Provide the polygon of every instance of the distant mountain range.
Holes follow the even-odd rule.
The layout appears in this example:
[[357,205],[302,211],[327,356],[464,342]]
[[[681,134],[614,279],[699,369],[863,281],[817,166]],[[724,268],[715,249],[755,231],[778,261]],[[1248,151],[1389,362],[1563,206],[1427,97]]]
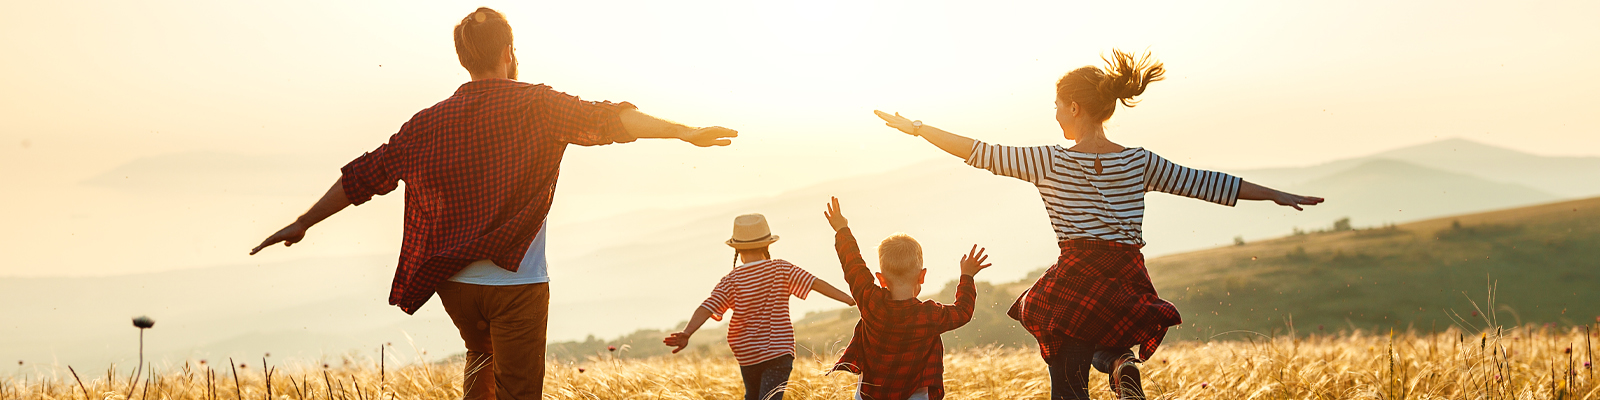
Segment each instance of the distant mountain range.
[[[551,226],[552,299],[551,338],[612,337],[648,327],[669,327],[685,319],[731,265],[732,251],[723,245],[733,217],[746,212],[764,212],[782,240],[773,247],[774,255],[791,261],[836,284],[843,284],[821,212],[829,196],[839,196],[865,248],[893,232],[908,232],[924,244],[931,283],[954,280],[958,256],[974,243],[989,247],[995,266],[983,278],[1000,283],[1018,280],[1055,260],[1054,239],[1035,190],[1029,184],[971,168],[952,158],[931,161],[888,172],[840,179],[770,197],[682,209],[635,212],[580,223]],[[157,329],[150,331],[151,351],[169,357],[258,357],[254,353],[309,356],[372,348],[385,341],[406,349],[413,344],[435,356],[461,351],[459,338],[435,301],[410,318],[384,302],[395,258],[391,255],[310,259],[265,265],[239,265],[103,278],[0,278],[0,303],[9,305],[0,326],[0,357],[82,363],[127,359],[137,342],[126,318],[147,312],[158,319]],[[1308,167],[1230,171],[1246,179],[1300,193],[1327,197],[1330,201],[1302,212],[1256,201],[1232,209],[1164,194],[1150,195],[1145,229],[1151,258],[1232,244],[1237,236],[1248,243],[1329,227],[1337,219],[1350,217],[1357,228],[1556,201],[1565,198],[1600,194],[1600,158],[1538,157],[1461,140],[1448,140]],[[160,177],[158,172],[189,170],[185,164],[219,157],[199,155],[126,166],[85,183],[112,187],[136,180],[191,185],[227,175],[226,167],[189,177]],[[818,297],[793,304],[797,315],[836,309],[838,304]]]

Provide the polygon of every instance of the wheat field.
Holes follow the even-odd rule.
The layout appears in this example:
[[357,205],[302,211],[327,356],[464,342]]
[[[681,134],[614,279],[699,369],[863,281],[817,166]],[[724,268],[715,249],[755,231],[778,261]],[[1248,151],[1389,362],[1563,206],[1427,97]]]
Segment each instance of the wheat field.
[[[1167,344],[1142,366],[1148,396],[1160,399],[1600,399],[1592,368],[1596,332],[1589,326],[1558,328],[1547,325],[1474,332],[1451,329],[1437,333],[1349,333],[1271,338],[1246,334],[1244,340],[1174,342]],[[355,361],[340,364],[272,366],[270,382],[262,368],[208,365],[197,361],[158,368],[131,386],[135,372],[110,370],[92,377],[77,369],[42,377],[12,376],[0,383],[0,399],[453,399],[461,396],[461,365],[460,361],[382,366],[369,360]],[[545,389],[547,399],[738,399],[743,393],[736,362],[727,357],[677,356],[633,359],[597,354],[579,362],[550,362]],[[947,399],[1046,399],[1050,390],[1044,364],[1033,349],[988,347],[951,351],[945,356]],[[851,399],[857,377],[846,373],[823,374],[832,359],[810,356],[797,359],[786,399]],[[1094,399],[1111,399],[1103,374],[1091,374]]]

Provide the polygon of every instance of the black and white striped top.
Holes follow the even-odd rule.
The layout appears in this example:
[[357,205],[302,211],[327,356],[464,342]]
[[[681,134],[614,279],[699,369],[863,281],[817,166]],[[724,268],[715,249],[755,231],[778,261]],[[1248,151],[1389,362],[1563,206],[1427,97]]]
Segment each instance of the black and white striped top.
[[[1187,168],[1173,163],[1143,148],[1130,148],[1114,153],[1096,154],[1071,151],[1058,145],[1027,147],[1017,147],[988,144],[976,140],[967,164],[999,175],[1017,178],[1034,184],[1040,192],[1058,239],[1095,239],[1141,246],[1145,244],[1142,234],[1145,192],[1153,191],[1164,192],[1230,206],[1237,202],[1241,179],[1224,173]],[[1097,159],[1102,168],[1096,173]]]

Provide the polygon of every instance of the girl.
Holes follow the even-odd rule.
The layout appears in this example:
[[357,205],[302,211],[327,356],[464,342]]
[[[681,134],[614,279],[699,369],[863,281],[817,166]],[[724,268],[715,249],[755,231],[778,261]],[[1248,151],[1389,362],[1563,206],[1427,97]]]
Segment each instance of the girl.
[[787,261],[772,258],[767,248],[780,237],[771,234],[766,218],[760,214],[746,214],[736,218],[732,237],[726,243],[736,250],[735,258],[744,260],[718,283],[707,300],[695,311],[685,329],[664,339],[665,345],[675,347],[673,354],[685,348],[691,335],[701,327],[707,318],[721,319],[729,309],[737,311],[728,325],[728,342],[739,364],[746,390],[744,400],[781,400],[794,360],[794,334],[788,307],[790,295],[804,299],[812,290],[851,306],[856,304],[850,296]]
[[[1181,167],[1143,148],[1129,148],[1108,140],[1103,126],[1120,103],[1132,108],[1149,83],[1163,79],[1164,67],[1148,55],[1138,58],[1115,49],[1106,69],[1087,66],[1069,72],[1056,83],[1056,117],[1064,139],[1076,142],[1071,146],[1014,147],[984,143],[893,114],[875,111],[889,126],[925,140],[973,166],[1034,184],[1043,198],[1061,250],[1058,260],[1014,304],[1008,313],[1036,337],[1050,372],[1052,399],[1087,399],[1088,366],[1110,375],[1110,387],[1118,398],[1144,398],[1136,364],[1152,355],[1169,327],[1182,322],[1174,305],[1158,297],[1144,268],[1142,226],[1145,192],[1159,191],[1231,206],[1238,200],[1267,200],[1297,209],[1322,202],[1321,198],[1295,195],[1256,185],[1227,174]],[[1140,345],[1138,358],[1129,349]]]

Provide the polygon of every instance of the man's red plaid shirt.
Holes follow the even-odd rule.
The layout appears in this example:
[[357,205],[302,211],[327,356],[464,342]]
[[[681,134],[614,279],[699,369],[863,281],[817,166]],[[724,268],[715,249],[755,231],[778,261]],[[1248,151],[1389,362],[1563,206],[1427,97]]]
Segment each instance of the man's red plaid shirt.
[[1169,327],[1181,324],[1181,318],[1174,304],[1159,298],[1150,280],[1139,246],[1115,242],[1095,240],[1067,240],[1059,242],[1061,253],[1057,263],[1048,269],[1031,288],[1023,293],[1007,313],[1038,339],[1042,358],[1051,360],[1069,337],[1106,347],[1127,348],[1140,344],[1140,359],[1148,359],[1157,349]]
[[486,259],[514,272],[549,211],[564,150],[568,144],[600,145],[634,140],[622,126],[619,113],[632,104],[585,101],[543,86],[496,78],[463,84],[451,97],[414,115],[388,142],[344,165],[340,182],[352,204],[357,205],[394,190],[400,181],[406,181],[404,231],[398,265],[388,302],[411,314],[432,297],[438,284],[473,261]]
[[928,388],[928,399],[935,400],[944,398],[942,367],[943,348],[940,334],[963,326],[972,318],[975,302],[975,284],[971,276],[963,275],[957,287],[955,304],[945,305],[932,300],[920,301],[915,299],[891,300],[890,290],[875,285],[873,275],[862,258],[857,242],[847,227],[836,232],[836,249],[848,283],[862,318],[856,326],[851,341],[832,371],[845,371],[862,375],[861,398],[868,400],[904,400],[920,388]]

